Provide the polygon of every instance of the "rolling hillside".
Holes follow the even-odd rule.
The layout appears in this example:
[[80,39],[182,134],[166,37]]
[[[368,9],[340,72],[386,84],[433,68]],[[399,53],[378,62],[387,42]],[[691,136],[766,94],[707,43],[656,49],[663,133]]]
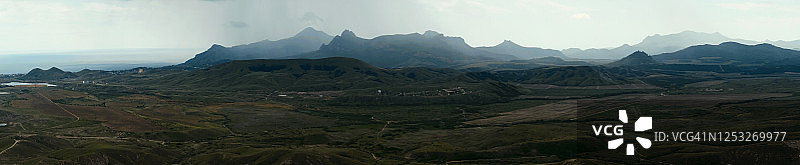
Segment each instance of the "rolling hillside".
[[657,63],[651,56],[646,53],[642,51],[637,51],[619,60],[605,65],[606,66],[612,67],[629,66],[633,66],[650,65],[657,64]]
[[573,66],[569,67],[552,67],[524,70],[513,70],[490,72],[476,72],[468,73],[466,76],[478,80],[492,80],[504,82],[513,82],[527,84],[546,84],[564,86],[587,86],[610,85],[625,84],[632,83],[623,77],[605,73],[601,68],[586,66]]
[[411,68],[397,69],[383,69],[352,58],[336,57],[323,59],[249,60],[234,61],[214,66],[210,68],[174,74],[170,74],[150,80],[140,80],[144,83],[165,86],[232,90],[243,89],[309,91],[354,89],[386,86],[397,86],[421,83],[443,82],[452,81],[454,77],[462,74],[458,71],[450,69]]

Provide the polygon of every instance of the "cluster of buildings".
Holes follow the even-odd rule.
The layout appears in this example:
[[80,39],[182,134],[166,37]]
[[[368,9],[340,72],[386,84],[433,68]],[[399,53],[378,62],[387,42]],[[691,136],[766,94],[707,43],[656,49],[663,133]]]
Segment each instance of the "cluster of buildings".
[[735,89],[733,88],[729,88],[725,89],[721,88],[706,88],[699,91],[711,92],[715,92],[728,91],[732,91]]
[[102,84],[102,82],[98,81],[81,81],[82,84]]
[[274,96],[290,98],[296,98],[294,97],[305,98],[330,98],[342,95],[345,93],[341,91],[314,91],[312,92],[277,92]]
[[[397,93],[396,97],[397,96],[443,96],[458,95],[470,93],[472,92],[467,90],[466,89],[459,86],[460,87],[450,88],[446,88],[438,90],[423,91],[413,92],[405,92]],[[380,91],[379,94],[381,93]]]

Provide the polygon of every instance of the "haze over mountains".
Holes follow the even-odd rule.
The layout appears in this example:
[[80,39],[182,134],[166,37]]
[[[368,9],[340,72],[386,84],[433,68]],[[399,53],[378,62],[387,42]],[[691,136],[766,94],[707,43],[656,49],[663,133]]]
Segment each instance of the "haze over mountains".
[[103,49],[81,50],[64,50],[42,51],[18,52],[11,54],[0,54],[0,74],[4,74],[25,73],[34,68],[40,68],[47,69],[55,66],[66,71],[79,71],[83,69],[116,70],[124,70],[139,67],[161,67],[185,62],[189,56],[203,50],[203,48],[183,48],[175,49],[153,48],[137,48],[135,49]]
[[781,40],[775,41],[771,41],[767,40],[769,41],[765,41],[765,43],[769,43],[780,47],[792,49],[796,50],[800,50],[800,40],[786,41]]
[[[643,51],[637,51],[617,61],[604,65],[596,66],[580,61],[566,61],[560,58],[551,56],[524,60],[507,60],[517,58],[509,55],[492,53],[467,46],[460,38],[449,37],[430,31],[425,34],[410,34],[383,36],[372,39],[359,38],[350,31],[344,31],[341,35],[337,36],[328,44],[321,46],[320,50],[287,57],[282,59],[231,60],[203,69],[196,69],[154,68],[145,72],[134,70],[118,72],[124,74],[144,74],[149,76],[127,76],[114,77],[116,73],[86,70],[77,73],[65,72],[55,67],[47,70],[35,69],[19,79],[29,80],[90,79],[94,80],[123,82],[164,87],[233,89],[237,90],[260,89],[289,90],[310,90],[321,91],[328,90],[361,89],[379,86],[394,86],[418,83],[432,83],[484,81],[488,80],[506,82],[571,86],[588,86],[634,84],[638,82],[625,79],[626,75],[644,76],[650,74],[660,74],[664,71],[671,72],[682,72],[689,71],[748,74],[765,74],[795,72],[800,68],[800,51],[782,48],[769,44],[748,45],[735,42],[726,42],[715,45],[709,44],[692,46],[672,53],[664,53],[651,56]],[[658,84],[662,80],[652,80]],[[637,70],[649,70],[644,72]]]
[[768,43],[749,45],[736,42],[724,42],[719,44],[708,44],[691,46],[687,48],[671,53],[664,53],[651,56],[642,51],[637,51],[617,61],[604,65],[609,67],[630,66],[648,66],[666,64],[691,65],[710,65],[715,66],[719,65],[745,67],[761,67],[765,66],[772,67],[777,66],[796,65],[800,64],[800,51],[778,47]]
[[[420,67],[443,68],[459,68],[472,71],[536,68],[546,66],[573,66],[598,64],[594,62],[578,61],[574,59],[620,59],[638,50],[658,58],[654,60],[678,63],[675,59],[664,59],[667,57],[656,57],[660,54],[671,53],[697,45],[710,44],[714,45],[726,42],[734,42],[753,45],[761,42],[726,37],[719,33],[709,33],[686,31],[674,34],[648,36],[639,43],[632,45],[625,44],[619,47],[606,49],[579,49],[575,48],[560,50],[535,47],[524,47],[507,39],[496,46],[482,47],[472,47],[459,37],[448,36],[434,31],[420,33],[385,35],[369,39],[358,37],[355,32],[346,30],[335,37],[309,27],[291,37],[278,40],[265,40],[249,44],[227,47],[215,44],[205,51],[196,55],[184,63],[168,67],[176,69],[200,69],[235,60],[266,59],[288,59],[299,58],[316,59],[332,57],[348,57],[358,59],[379,67],[388,68]],[[800,50],[800,40],[794,41],[765,41],[773,45],[789,49]],[[113,64],[115,70],[122,70],[141,66]],[[52,65],[75,71],[80,69],[70,68],[71,65]],[[701,63],[714,61],[705,58]],[[765,60],[777,60],[780,59],[760,59],[762,64]],[[571,60],[570,61],[558,60],[554,58]],[[687,63],[684,58],[681,63]],[[740,61],[737,63],[749,63]]]
[[[473,47],[465,43],[463,38],[447,36],[434,31],[427,31],[422,34],[417,33],[405,34],[384,35],[369,39],[359,37],[352,31],[346,30],[334,37],[310,27],[304,29],[295,36],[275,41],[266,40],[250,44],[230,47],[215,45],[182,64],[174,66],[178,68],[204,68],[232,60],[309,58],[314,59],[332,57],[346,57],[355,58],[380,67],[389,68],[416,67],[433,67],[438,68],[455,67],[485,62],[496,61],[525,60],[546,57],[589,59],[620,59],[636,51],[641,51],[654,55],[665,53],[672,53],[691,46],[707,44],[719,44],[725,42],[736,42],[746,44],[757,44],[761,42],[726,37],[719,33],[709,33],[686,31],[674,34],[648,36],[639,43],[632,45],[625,44],[619,47],[606,49],[581,49],[573,48],[561,50],[557,50],[535,47],[524,47],[508,40],[492,47]],[[796,41],[766,41],[796,49],[800,49],[800,40]],[[481,67],[485,68],[498,68],[496,67]]]

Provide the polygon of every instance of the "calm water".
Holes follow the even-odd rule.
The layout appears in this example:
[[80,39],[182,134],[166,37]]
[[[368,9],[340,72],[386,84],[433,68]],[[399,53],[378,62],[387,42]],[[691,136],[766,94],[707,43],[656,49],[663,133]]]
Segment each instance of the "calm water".
[[10,86],[27,85],[45,85],[49,87],[53,87],[57,85],[54,85],[46,83],[36,83],[20,82],[10,82],[8,83],[4,83],[0,84],[1,85],[6,86]]
[[47,69],[53,67],[57,67],[63,70],[76,72],[85,69],[114,70],[123,70],[138,67],[158,67],[176,64],[183,62],[192,57],[196,54],[203,51],[203,49],[112,49],[108,50],[89,50],[77,51],[55,52],[44,52],[24,53],[4,54],[0,51],[0,74],[26,73],[32,69],[36,68]]

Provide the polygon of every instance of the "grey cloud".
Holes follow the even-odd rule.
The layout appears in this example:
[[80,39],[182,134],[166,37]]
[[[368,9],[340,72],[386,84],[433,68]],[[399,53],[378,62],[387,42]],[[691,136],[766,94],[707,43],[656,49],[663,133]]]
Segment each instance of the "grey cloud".
[[247,23],[239,21],[230,21],[228,25],[231,27],[238,28],[245,28],[249,26]]

